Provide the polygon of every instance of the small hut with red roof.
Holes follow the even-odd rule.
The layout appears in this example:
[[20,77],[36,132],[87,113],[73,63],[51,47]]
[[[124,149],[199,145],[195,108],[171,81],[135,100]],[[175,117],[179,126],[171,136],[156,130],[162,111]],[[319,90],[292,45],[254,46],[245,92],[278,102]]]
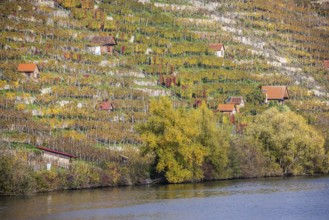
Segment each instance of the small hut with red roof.
[[43,152],[42,156],[45,161],[50,165],[47,165],[47,169],[49,167],[50,169],[51,165],[52,164],[55,164],[59,166],[59,167],[68,168],[70,164],[72,158],[77,158],[77,157],[71,154],[66,153],[55,150],[41,146],[39,146],[35,147]]
[[270,101],[278,101],[280,105],[281,103],[283,106],[284,100],[289,99],[289,94],[287,86],[262,86],[261,91],[262,93],[266,95],[265,103],[267,103]]
[[27,78],[36,79],[40,77],[40,72],[38,67],[37,64],[33,64],[23,63],[18,65],[18,72],[20,72],[24,74]]
[[210,44],[209,46],[209,50],[213,52],[214,52],[217,57],[224,57],[225,53],[225,49],[224,44],[220,43],[213,43],[215,44]]
[[219,103],[218,108],[217,110],[223,113],[230,114],[228,115],[233,115],[237,113],[237,110],[235,104],[220,104]]

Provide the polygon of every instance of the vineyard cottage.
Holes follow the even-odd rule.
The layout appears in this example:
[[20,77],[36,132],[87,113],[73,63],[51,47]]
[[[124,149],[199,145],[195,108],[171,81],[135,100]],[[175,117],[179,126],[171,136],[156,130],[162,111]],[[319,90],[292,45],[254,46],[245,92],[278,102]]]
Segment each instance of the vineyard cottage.
[[110,111],[114,110],[114,107],[112,103],[106,100],[107,101],[102,102],[100,105],[99,109],[102,110],[106,111]]
[[92,38],[90,42],[90,45],[87,46],[86,51],[91,53],[95,55],[108,54],[112,55],[114,51],[114,46],[118,44],[113,36],[108,37],[96,36]]
[[228,115],[233,115],[237,113],[237,110],[235,104],[219,104],[218,106],[218,110],[223,113],[230,114]]
[[36,79],[40,77],[40,72],[38,67],[37,64],[28,64],[22,63],[24,64],[19,64],[18,68],[18,72],[20,72],[24,74],[27,78],[32,79]]
[[239,109],[245,106],[245,102],[242,96],[231,96],[233,97],[229,97],[227,101],[227,104],[233,104],[235,105],[238,112],[239,112]]
[[51,164],[54,164],[60,167],[67,168],[69,167],[70,163],[72,158],[78,158],[75,156],[67,153],[61,152],[54,150],[41,146],[40,146],[35,147],[43,151],[42,157],[47,163],[47,168],[51,167]]
[[284,100],[289,99],[289,95],[288,91],[287,86],[262,86],[261,90],[264,95],[265,93],[266,98],[265,99],[265,103],[267,103],[270,101],[277,101],[278,103],[283,105],[284,104]]
[[214,54],[218,57],[224,57],[225,49],[224,45],[220,43],[216,43],[214,44],[210,44],[209,47],[210,51],[212,51],[216,53]]

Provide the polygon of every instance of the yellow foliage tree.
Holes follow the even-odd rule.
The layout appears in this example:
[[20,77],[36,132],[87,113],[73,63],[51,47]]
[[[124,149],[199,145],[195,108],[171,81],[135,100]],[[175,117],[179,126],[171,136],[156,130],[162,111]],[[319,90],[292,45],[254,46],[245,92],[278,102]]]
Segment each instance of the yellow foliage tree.
[[174,110],[172,104],[168,98],[159,98],[161,99],[152,101],[150,105],[150,111],[151,115],[146,123],[145,123],[138,128],[142,134],[142,138],[145,144],[143,149],[143,153],[151,153],[155,154],[156,166],[156,171],[163,174],[168,182],[173,183],[177,183],[189,181],[197,181],[203,178],[202,165],[207,152],[206,148],[197,141],[197,138],[199,131],[195,124],[195,119],[188,112],[181,110]]

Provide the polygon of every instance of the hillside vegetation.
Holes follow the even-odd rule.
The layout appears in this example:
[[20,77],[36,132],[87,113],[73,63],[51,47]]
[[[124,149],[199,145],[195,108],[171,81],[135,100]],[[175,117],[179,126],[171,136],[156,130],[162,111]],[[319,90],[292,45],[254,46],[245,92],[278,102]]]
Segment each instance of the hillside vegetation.
[[[164,178],[169,182],[199,181],[203,179],[211,179],[323,173],[328,172],[329,128],[329,73],[323,68],[323,60],[329,59],[329,19],[327,11],[307,1],[280,0],[272,2],[262,0],[246,1],[197,1],[155,0],[151,1],[119,0],[82,0],[28,1],[2,0],[0,6],[1,23],[0,46],[0,141],[1,158],[0,172],[4,174],[0,182],[0,193],[8,193],[117,185],[142,184],[149,178]],[[68,169],[53,167],[51,171],[46,171],[43,161],[37,170],[36,161],[41,161],[41,151],[34,146],[41,146],[78,156]],[[288,85],[290,98],[283,107],[276,104],[265,105],[263,96],[260,90],[261,85]],[[243,96],[247,104],[234,118],[216,111],[218,104],[224,103],[231,96]],[[117,40],[113,53],[91,54],[86,47],[98,46],[90,42],[94,36],[113,37]],[[36,63],[40,70],[40,79],[29,79],[16,69],[20,63]],[[208,44],[221,43],[225,45],[225,57],[218,57],[210,49]],[[113,109],[101,110],[103,102],[110,102]],[[127,163],[122,164],[122,156],[129,158]]]

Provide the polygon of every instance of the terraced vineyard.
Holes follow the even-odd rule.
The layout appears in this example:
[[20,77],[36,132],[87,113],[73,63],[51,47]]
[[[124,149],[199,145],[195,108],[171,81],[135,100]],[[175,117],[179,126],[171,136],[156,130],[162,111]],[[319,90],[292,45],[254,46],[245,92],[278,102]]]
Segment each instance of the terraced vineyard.
[[[0,112],[1,145],[6,148],[27,150],[39,145],[78,156],[82,160],[98,164],[107,161],[120,162],[119,154],[129,157],[130,167],[144,167],[149,161],[138,153],[142,142],[134,127],[148,118],[150,100],[162,96],[170,96],[175,108],[189,109],[197,106],[201,101],[205,101],[210,109],[216,110],[219,103],[223,103],[231,96],[243,96],[248,101],[237,118],[240,122],[247,123],[253,120],[254,115],[262,112],[268,107],[252,101],[260,92],[259,85],[288,85],[291,98],[286,103],[294,111],[302,115],[323,134],[329,148],[329,76],[322,66],[322,61],[329,58],[329,16],[307,2],[299,5],[292,0],[282,0],[271,2],[261,0],[249,1],[174,1],[94,0],[21,1],[3,0],[0,6],[1,23],[0,50]],[[117,42],[112,53],[93,54],[88,49],[94,36],[115,37]],[[20,63],[36,63],[40,70],[40,79],[29,79],[16,70]],[[221,42],[225,47],[225,57],[217,57],[208,45]],[[112,107],[104,110],[100,106],[105,102],[110,103]],[[222,113],[217,113],[220,123],[225,123]]]

